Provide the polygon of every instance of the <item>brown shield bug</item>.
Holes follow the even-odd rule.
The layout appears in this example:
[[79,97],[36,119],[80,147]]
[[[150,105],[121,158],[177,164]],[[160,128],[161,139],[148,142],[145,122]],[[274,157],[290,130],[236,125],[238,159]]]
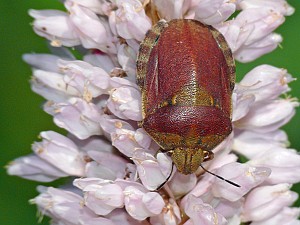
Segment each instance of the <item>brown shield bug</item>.
[[199,167],[201,163],[212,159],[214,155],[212,150],[224,140],[232,132],[232,103],[231,98],[235,80],[235,65],[231,51],[222,34],[211,26],[205,25],[196,20],[176,19],[169,22],[160,21],[149,30],[140,46],[137,62],[137,82],[142,92],[142,108],[143,120],[141,124],[146,131],[160,146],[163,152],[169,153],[179,172],[186,174],[194,173]]

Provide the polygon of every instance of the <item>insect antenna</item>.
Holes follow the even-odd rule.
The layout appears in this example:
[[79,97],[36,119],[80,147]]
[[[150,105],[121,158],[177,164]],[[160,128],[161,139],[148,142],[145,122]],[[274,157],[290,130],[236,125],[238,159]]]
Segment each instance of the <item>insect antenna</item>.
[[220,176],[211,172],[206,169],[201,165],[200,165],[203,170],[208,173],[226,182],[236,187],[241,187],[241,186],[235,183]]

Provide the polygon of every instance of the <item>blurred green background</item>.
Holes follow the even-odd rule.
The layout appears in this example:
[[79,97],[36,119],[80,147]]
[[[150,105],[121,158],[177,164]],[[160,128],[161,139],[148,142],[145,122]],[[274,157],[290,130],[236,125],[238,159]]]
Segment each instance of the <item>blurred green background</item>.
[[[37,139],[37,135],[42,131],[47,130],[57,130],[52,121],[52,118],[42,111],[41,107],[43,99],[35,94],[30,89],[29,81],[31,74],[31,70],[21,59],[22,54],[32,52],[41,53],[48,52],[46,42],[41,38],[35,35],[30,24],[32,20],[27,14],[28,9],[64,9],[59,1],[47,0],[28,0],[24,1],[0,1],[0,10],[1,14],[0,25],[1,32],[0,37],[1,54],[0,101],[1,108],[0,113],[1,126],[0,133],[1,162],[0,179],[1,190],[0,213],[0,225],[29,225],[38,224],[36,216],[36,207],[28,204],[28,200],[38,195],[36,191],[37,182],[29,181],[16,177],[11,177],[7,176],[4,167],[9,161],[17,157],[31,153],[30,144]],[[282,47],[252,63],[248,64],[237,64],[237,73],[241,76],[257,65],[264,64],[269,64],[278,67],[287,68],[289,72],[295,77],[300,77],[300,10],[300,0],[290,0],[289,3],[295,7],[296,11],[294,15],[286,18],[286,22],[276,31],[284,36]],[[299,109],[297,109],[298,114],[284,128],[288,133],[292,148],[300,150],[299,126],[300,122],[300,116]],[[291,94],[296,97],[300,97],[299,80],[291,84],[292,90]],[[295,185],[294,190],[300,191],[300,185]],[[46,219],[40,224],[48,224]]]

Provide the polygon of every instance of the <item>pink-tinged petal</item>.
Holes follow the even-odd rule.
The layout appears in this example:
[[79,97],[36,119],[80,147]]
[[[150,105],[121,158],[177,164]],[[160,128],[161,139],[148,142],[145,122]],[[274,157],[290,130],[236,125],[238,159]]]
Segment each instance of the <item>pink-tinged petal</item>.
[[276,0],[278,1],[270,0],[261,1],[259,0],[244,0],[238,5],[244,10],[249,8],[253,8],[258,9],[263,7],[271,10],[276,11],[284,15],[289,16],[293,14],[295,10],[294,9],[294,8],[289,5],[285,0]]
[[118,35],[125,39],[135,39],[139,41],[142,41],[146,32],[151,28],[151,24],[150,20],[146,15],[143,7],[140,1],[134,0],[121,0],[116,2],[117,6],[117,10],[111,13],[109,17],[112,30],[116,31]]
[[38,82],[40,82],[46,85],[55,90],[57,90],[62,92],[66,92],[69,94],[73,94],[73,95],[78,93],[77,90],[71,87],[71,89],[67,88],[67,84],[64,82],[62,74],[55,73],[47,71],[39,70],[34,70],[33,73],[34,78],[38,80]]
[[123,129],[119,129],[114,133],[112,133],[111,137],[113,146],[115,146],[120,152],[129,157],[132,157],[135,151],[136,151],[142,148],[136,143],[136,142],[134,138],[135,132],[131,130]]
[[80,44],[79,38],[75,30],[75,28],[72,24],[67,13],[61,11],[55,10],[29,10],[29,15],[35,19],[33,23],[34,31],[39,35],[46,38],[51,41],[51,45],[58,47],[62,45],[69,47],[75,46]]
[[91,218],[95,218],[96,216],[92,211],[82,204],[83,202],[83,198],[75,193],[59,189],[49,187],[45,191],[35,198],[30,200],[30,203],[36,204],[40,212],[44,215],[50,216],[55,220],[61,221],[63,225],[64,224],[77,224],[82,218],[86,219]]
[[97,225],[101,224],[102,225],[114,225],[116,224],[112,222],[112,220],[102,217],[95,217],[97,218],[92,218],[82,219],[79,221],[77,222],[80,222],[80,225]]
[[48,104],[44,105],[45,111],[53,115],[55,124],[60,127],[65,129],[80,139],[85,139],[93,135],[102,135],[102,130],[99,124],[101,118],[102,112],[92,103],[87,102],[79,98],[72,98],[66,103],[52,104]]
[[114,225],[149,225],[151,224],[147,221],[146,220],[140,221],[134,219],[123,209],[116,209],[106,216],[106,218],[109,218],[112,222],[113,220]]
[[[222,215],[226,218],[231,218],[235,216],[235,215],[239,215],[241,214],[244,201],[244,198],[239,199],[241,200],[235,201],[229,201],[225,199],[220,198],[220,199],[216,200],[217,199],[213,199],[211,205],[212,203],[213,205],[215,200],[216,202],[219,200],[219,202],[217,203],[215,203],[216,204],[215,207],[214,206],[216,212],[221,214]],[[237,224],[240,225],[240,223]],[[231,224],[230,222],[229,224]]]
[[[207,169],[212,170],[218,169],[219,168],[225,165],[236,162],[238,159],[237,155],[225,151],[227,149],[224,149],[223,153],[222,151],[218,152],[214,155],[214,159],[210,161],[202,163],[202,166]],[[204,177],[205,176],[212,176],[207,173],[200,167],[199,168],[197,172],[200,172],[200,174],[205,173]]]
[[73,53],[71,49],[63,46],[57,47],[58,46],[53,46],[49,45],[49,50],[52,54],[57,56],[61,58],[59,59],[66,60],[76,60],[76,56]]
[[289,121],[295,113],[295,108],[300,104],[293,99],[280,99],[267,102],[259,102],[252,106],[250,110],[247,115],[235,123],[235,126],[240,129],[247,129],[259,132],[264,132],[262,133],[270,132],[274,131],[278,129]]
[[159,153],[156,154],[156,159],[162,173],[165,177],[171,176],[170,175],[170,174],[172,170],[173,165],[171,160],[170,157],[169,157],[164,153],[159,152]]
[[170,198],[168,202],[165,206],[162,212],[158,216],[154,216],[150,217],[150,221],[151,225],[162,225],[160,224],[169,225],[175,225],[180,224],[181,220],[181,214],[180,209],[176,203],[176,202],[174,199]]
[[128,213],[135,219],[139,220],[143,220],[150,216],[154,216],[160,213],[162,210],[165,204],[162,198],[158,193],[154,192],[143,192],[140,190],[132,186],[128,186],[124,191],[125,199],[125,207]]
[[40,70],[34,70],[33,72],[33,76],[31,80],[31,86],[33,91],[42,96],[46,99],[51,101],[58,102],[63,102],[67,101],[70,97],[74,96],[78,96],[80,95],[78,91],[72,87],[68,87],[64,80],[63,79],[63,75],[58,73],[51,72]]
[[117,178],[114,183],[118,185],[124,190],[129,187],[136,189],[144,193],[146,193],[150,191],[148,190],[139,182],[138,182],[127,180]]
[[242,221],[246,222],[247,221],[259,221],[268,219],[274,216],[280,212],[284,207],[292,205],[294,201],[298,198],[298,194],[294,192],[290,191],[291,185],[284,183],[271,186],[266,186],[258,187],[253,190],[247,195],[243,210]]
[[[184,208],[187,215],[190,219],[193,225],[194,224],[209,225],[214,224],[223,225],[227,224],[225,217],[215,211],[211,205],[204,203],[201,199],[196,197],[192,195],[189,195],[187,202],[187,203]],[[187,224],[191,224],[189,223],[184,223]]]
[[[208,192],[210,192],[212,184],[213,186],[215,181],[216,177],[212,175],[208,173],[207,173],[200,167],[197,172],[198,176],[201,175],[201,179],[197,182],[196,186],[188,193],[197,197],[201,196]],[[224,154],[216,154],[215,158],[209,162],[207,162],[203,163],[203,167],[209,170],[210,171],[212,171],[225,165],[237,161],[237,159],[236,155],[226,153],[228,154],[222,155]],[[180,201],[184,204],[186,202],[188,194]]]
[[[94,187],[103,186],[114,183],[112,181],[99,178],[78,178],[73,181],[73,185],[78,188],[82,190],[87,191],[94,190]],[[93,188],[90,188],[91,187]]]
[[160,214],[162,210],[165,205],[165,203],[161,196],[158,193],[154,192],[149,192],[144,195],[142,200],[145,206],[151,213],[156,215]]
[[270,177],[265,181],[270,184],[287,183],[296,183],[300,182],[300,156],[297,151],[292,149],[287,149],[282,147],[276,146],[278,147],[271,148],[259,154],[254,157],[246,163],[252,166],[262,166],[270,168],[272,171]]
[[[236,6],[234,3],[224,2],[220,7],[214,14],[206,18],[199,18],[200,21],[206,24],[211,25],[218,24],[223,22],[229,18],[235,11],[236,10]],[[200,13],[196,13],[196,19],[198,18],[197,16],[202,14],[201,13],[200,11]]]
[[113,114],[122,119],[128,120],[140,121],[142,120],[141,109],[141,93],[137,89],[129,87],[119,87],[121,88],[116,88],[111,90],[110,93],[110,97],[107,102],[107,106],[108,108]]
[[136,61],[137,53],[133,48],[128,45],[124,44],[123,44],[118,47],[118,49],[117,58],[124,72],[126,73],[127,79],[135,83],[136,79]]
[[83,58],[85,62],[89,63],[94,66],[101,68],[107,73],[110,73],[114,68],[119,66],[120,65],[116,62],[117,60],[113,57],[109,55],[99,51],[96,51],[92,54],[85,54]]
[[268,100],[278,98],[278,96],[291,90],[287,84],[295,79],[291,77],[291,75],[287,73],[287,70],[278,68],[268,65],[262,65],[256,67],[249,72],[244,77],[239,83],[236,91],[241,93],[244,95],[255,95],[255,102],[264,100]]
[[223,2],[223,0],[198,0],[196,5],[194,2],[196,9],[194,9],[196,12],[196,18],[199,20],[207,18],[214,15],[220,8],[222,6]]
[[98,14],[103,15],[108,15],[106,14],[109,8],[110,10],[114,5],[114,4],[108,1],[104,0],[67,0],[70,2],[74,4],[77,4],[84,7],[89,9]]
[[182,198],[181,203],[183,205],[185,205],[190,194],[197,197],[205,195],[205,193],[211,192],[210,191],[211,189],[214,184],[215,178],[214,176],[207,174],[206,173],[203,177],[189,193]]
[[103,136],[93,136],[87,139],[82,140],[78,139],[74,136],[69,134],[68,137],[77,145],[80,150],[84,152],[93,151],[108,152],[112,152],[114,151],[114,147],[112,146],[110,141],[108,140]]
[[282,41],[280,35],[272,34],[275,29],[285,21],[283,15],[275,11],[273,11],[267,8],[262,7],[257,9],[251,8],[246,9],[239,13],[237,17],[234,19],[218,25],[216,27],[225,37],[230,47],[234,54],[233,54],[236,59],[242,62],[248,62],[253,60],[260,56],[269,52],[276,48],[281,41]]
[[246,26],[251,23],[254,24],[255,28],[252,31],[247,39],[244,43],[245,46],[252,44],[256,41],[258,41],[262,39],[267,36],[273,31],[280,25],[285,21],[284,17],[280,14],[274,11],[264,8],[261,8],[257,9],[247,9],[242,11],[235,20],[237,22],[241,24]]
[[86,176],[89,177],[98,177],[103,179],[114,180],[117,178],[124,178],[126,174],[126,165],[128,161],[121,157],[111,153],[106,152],[92,151],[88,151],[88,153],[89,157],[96,161],[94,161],[87,164],[86,169]]
[[57,64],[57,63],[59,59],[68,60],[75,60],[75,56],[73,54],[68,48],[62,47],[57,47],[49,46],[49,50],[53,53],[51,54],[36,54],[38,53],[24,54],[21,58],[28,64],[34,68],[31,69],[37,69],[52,72],[59,73],[61,72]]
[[66,2],[65,4],[66,8],[70,11],[70,20],[76,28],[77,34],[79,36],[81,43],[85,48],[90,49],[94,48],[109,53],[116,53],[116,49],[111,36],[107,21],[100,19],[95,13],[90,10],[79,5]]
[[69,97],[69,96],[64,93],[57,90],[55,90],[47,86],[46,86],[38,80],[33,77],[30,81],[32,91],[36,93],[46,99],[55,102],[64,102],[68,101]]
[[108,94],[109,87],[110,81],[110,76],[102,69],[97,67],[93,67],[93,66],[85,62],[81,61],[68,61],[58,60],[58,66],[60,67],[60,71],[64,73],[64,81],[68,87],[70,86],[77,90],[83,98],[90,102],[92,98],[98,97],[103,94]]
[[123,195],[122,190],[118,185],[114,184],[109,184],[107,185],[102,187],[98,189],[98,187],[95,192],[95,197],[105,204],[110,205],[115,207],[119,207],[123,206]]
[[273,33],[264,38],[253,43],[243,47],[234,53],[234,58],[239,61],[244,63],[253,61],[257,58],[270,52],[277,48],[277,46],[281,43],[283,39],[281,35]]
[[[97,163],[98,162],[93,161],[88,163],[87,162],[86,169],[85,173],[86,177],[95,177],[103,179],[115,180],[116,179],[116,175],[115,172],[108,168],[102,166]],[[125,175],[125,171],[121,171],[123,172],[123,174],[119,173],[121,176],[119,177],[124,177]]]
[[158,162],[154,156],[141,150],[136,150],[133,155],[132,158],[133,162],[137,165],[137,169],[139,176],[144,186],[149,190],[156,190],[161,184],[165,182],[167,178],[171,171],[172,164],[170,160],[167,160],[167,159],[164,154],[160,153],[160,157],[164,157],[165,159],[165,163],[168,164],[163,166],[167,169],[163,171]]
[[[136,59],[137,55],[139,51],[140,45],[140,41],[138,41],[135,39],[129,39],[127,40],[126,41],[127,45],[130,47],[128,53],[130,55],[134,58],[132,59]],[[136,68],[136,64],[132,65],[134,67],[132,68]],[[127,52],[126,48],[125,49]]]
[[35,155],[30,155],[26,156],[20,157],[11,162],[6,166],[8,175],[15,175],[29,180],[33,180],[43,182],[50,182],[55,180],[59,178],[68,176],[68,174],[60,170],[54,166],[50,164],[44,160]]
[[57,65],[57,61],[61,58],[57,56],[49,54],[24,54],[22,58],[23,58],[24,61],[35,69],[38,69],[51,72],[58,73],[60,72],[58,67]]
[[248,25],[241,28],[242,25],[234,20],[230,20],[223,23],[215,25],[214,26],[217,30],[223,34],[229,46],[232,51],[233,52],[237,51],[243,44],[247,39],[253,30],[254,29],[254,25],[252,24],[248,24]]
[[255,96],[250,94],[251,95],[245,95],[242,93],[238,93],[238,91],[237,90],[237,95],[234,94],[233,97],[235,98],[233,101],[233,112],[232,121],[237,121],[245,116],[249,111],[251,107],[255,101]]
[[282,225],[284,220],[284,224],[289,225],[298,225],[300,224],[300,220],[298,220],[298,219],[300,215],[300,208],[294,208],[284,207],[282,210],[275,215],[265,220],[258,221],[256,222],[252,222],[251,225]]
[[124,189],[125,199],[125,207],[128,213],[135,219],[142,220],[148,217],[148,211],[143,204],[142,200],[143,196],[146,192],[144,192],[132,186],[129,186]]
[[175,173],[171,180],[168,184],[172,192],[176,199],[185,195],[192,190],[195,186],[197,182],[197,178],[195,174],[186,175],[179,173]]
[[106,215],[113,211],[116,208],[122,208],[124,204],[124,198],[123,191],[119,185],[115,184],[92,184],[87,186],[82,190],[84,191],[85,205],[90,208],[94,212],[99,215]]
[[151,137],[147,134],[143,128],[140,128],[136,130],[135,135],[134,137],[138,144],[145,149],[151,148],[150,147],[152,141]]
[[251,159],[264,152],[270,149],[272,149],[278,147],[284,147],[288,144],[288,140],[287,135],[284,131],[280,130],[276,130],[272,132],[266,133],[265,132],[263,136],[259,133],[246,130],[242,131],[239,130],[235,131],[235,135],[234,142],[232,148],[234,151],[245,156],[249,159]]
[[84,158],[80,151],[79,151],[77,147],[71,140],[60,134],[52,131],[48,131],[44,132],[41,132],[40,135],[42,139],[42,142],[36,142],[31,146],[36,155],[58,168],[64,172],[70,175],[75,176],[84,176],[85,164]]
[[240,225],[241,224],[241,220],[239,215],[234,215],[234,216],[228,219],[227,218],[228,224],[229,225]]
[[[101,125],[105,132],[109,132],[107,133],[110,134],[112,141],[113,146],[114,146],[121,152],[125,155],[131,158],[134,152],[135,151],[143,148],[142,145],[147,145],[148,139],[148,137],[145,137],[146,143],[141,143],[142,140],[140,134],[141,134],[139,130],[135,131],[134,130],[128,123],[120,120],[107,118],[102,120],[101,121]],[[154,146],[150,149],[145,149],[145,151],[154,154],[156,151],[156,146],[151,145],[150,147]]]
[[140,88],[136,85],[138,84],[133,83],[133,82],[123,78],[117,77],[112,77],[110,81],[111,82],[111,86],[114,88],[117,88],[127,86],[132,87],[138,89]]
[[158,13],[160,17],[168,21],[172,20],[170,19],[175,19],[182,18],[186,16],[187,10],[189,10],[191,5],[190,1],[178,0],[180,1],[167,0],[163,1],[157,0],[153,0],[154,7],[158,10]]
[[[101,118],[100,121],[100,125],[103,130],[105,135],[110,138],[112,136],[110,135],[114,135],[118,130],[127,130],[132,131],[134,130],[132,126],[127,122],[123,121],[124,120],[115,119],[115,117],[107,115],[104,114]],[[112,141],[114,141],[113,139]]]
[[230,201],[236,201],[241,198],[253,188],[260,184],[267,179],[271,172],[270,168],[262,167],[252,167],[248,165],[244,164],[236,163],[231,163],[219,168],[216,172],[216,174],[241,186],[239,187],[234,186],[222,180],[216,178],[213,186],[211,191],[215,197],[221,197]]

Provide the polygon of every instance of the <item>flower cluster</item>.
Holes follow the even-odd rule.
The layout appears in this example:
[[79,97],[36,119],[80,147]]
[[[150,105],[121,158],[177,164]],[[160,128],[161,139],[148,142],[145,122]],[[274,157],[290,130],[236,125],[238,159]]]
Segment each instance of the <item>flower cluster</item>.
[[[56,125],[68,131],[68,137],[52,131],[40,132],[41,141],[32,145],[34,154],[16,159],[8,167],[8,173],[32,180],[48,182],[64,177],[70,177],[72,182],[61,187],[38,187],[40,194],[32,200],[42,214],[49,216],[53,225],[111,225],[158,224],[169,225],[224,224],[237,225],[241,223],[256,225],[299,224],[300,209],[290,207],[299,196],[290,190],[291,185],[300,181],[300,157],[295,150],[289,149],[287,136],[280,128],[289,121],[294,114],[298,102],[285,94],[290,90],[288,85],[293,79],[286,70],[267,65],[258,66],[251,71],[236,85],[233,96],[233,122],[234,130],[230,136],[214,150],[215,159],[202,164],[205,168],[238,184],[240,188],[235,187],[199,169],[195,174],[183,175],[174,170],[170,180],[161,189],[157,189],[171,173],[172,163],[168,156],[157,152],[159,147],[136,122],[142,121],[141,108],[141,93],[135,82],[136,56],[141,42],[157,17],[167,20],[178,18],[195,19],[215,27],[224,35],[236,60],[247,63],[275,49],[282,40],[281,35],[272,32],[295,10],[284,0],[183,0],[179,1],[167,0],[64,0],[67,12],[52,10],[30,10],[29,14],[34,18],[33,27],[35,32],[49,41],[54,54],[26,54],[23,59],[33,67],[32,90],[46,99],[43,109],[53,117]],[[82,55],[83,60],[76,60],[67,47],[72,47]],[[238,162],[239,155],[247,159],[246,163]],[[229,19],[235,11],[237,17]]]

